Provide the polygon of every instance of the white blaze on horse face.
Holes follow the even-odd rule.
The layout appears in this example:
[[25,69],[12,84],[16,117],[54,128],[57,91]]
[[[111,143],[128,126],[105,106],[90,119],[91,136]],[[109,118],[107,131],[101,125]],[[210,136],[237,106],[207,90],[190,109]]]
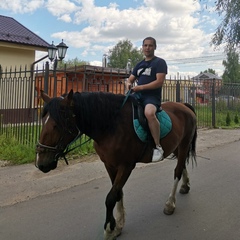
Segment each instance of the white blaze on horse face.
[[50,117],[49,115],[48,115],[44,123],[44,125],[46,125]]

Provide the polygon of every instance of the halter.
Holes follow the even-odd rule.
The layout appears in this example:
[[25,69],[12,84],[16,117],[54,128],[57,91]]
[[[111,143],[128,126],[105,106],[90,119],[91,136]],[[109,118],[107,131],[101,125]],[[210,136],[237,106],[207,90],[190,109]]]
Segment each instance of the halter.
[[[74,149],[76,148],[74,148],[69,150],[69,146],[74,142],[82,135],[79,129],[75,123],[75,128],[76,128],[78,132],[77,134],[71,142],[65,147],[64,148],[63,140],[65,135],[67,134],[72,135],[74,134],[72,130],[72,129],[65,127],[69,125],[67,124],[65,124],[65,126],[63,130],[62,136],[59,140],[56,146],[50,146],[43,144],[38,141],[37,145],[36,146],[36,152],[40,153],[46,152],[51,152],[55,153],[55,155],[54,160],[57,161],[60,157],[64,158],[65,161],[68,166],[68,162],[66,158],[66,154]],[[71,116],[73,118],[76,116],[72,113]],[[69,119],[69,118],[70,117],[66,118]]]
[[[54,147],[43,144],[38,141],[37,145],[36,146],[37,152],[40,153],[40,151],[39,152],[38,148],[44,149],[41,152],[52,152],[56,153],[56,154],[54,158],[56,158],[53,160],[58,161],[58,159],[62,157],[65,161],[68,166],[68,162],[66,158],[66,154],[75,149],[76,147],[73,148],[69,150],[69,146],[74,142],[82,135],[78,127],[76,125],[78,132],[75,138],[65,147],[64,148],[62,142],[63,138],[63,135],[60,139],[57,145],[55,146]],[[66,132],[72,135],[72,133],[68,128]]]

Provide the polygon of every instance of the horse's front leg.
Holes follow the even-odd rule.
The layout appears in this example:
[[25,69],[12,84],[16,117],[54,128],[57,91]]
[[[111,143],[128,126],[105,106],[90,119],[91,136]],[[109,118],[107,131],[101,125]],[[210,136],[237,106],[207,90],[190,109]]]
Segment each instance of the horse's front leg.
[[125,210],[123,202],[123,193],[122,196],[121,201],[120,199],[117,203],[116,210],[116,228],[120,230],[120,232],[121,232],[124,226],[125,222]]
[[[111,189],[106,198],[106,220],[104,226],[105,231],[104,232],[104,239],[107,240],[111,240],[116,239],[116,237],[120,235],[125,223],[125,214],[123,202],[123,193],[122,189],[126,182],[132,171],[133,167],[129,167],[127,168],[123,166],[118,168],[117,174],[116,174],[108,168],[107,169],[113,183],[113,185]],[[114,208],[117,203],[116,210],[116,221],[113,214]]]
[[[118,192],[112,187],[111,191],[108,193],[105,204],[106,206],[106,219],[104,227],[105,231],[104,232],[104,239],[107,240],[111,240],[116,239],[116,237],[120,235],[125,221],[125,215],[123,203],[123,194],[122,190]],[[113,212],[116,204],[117,202],[116,211],[117,209],[116,216],[116,221],[113,214]]]

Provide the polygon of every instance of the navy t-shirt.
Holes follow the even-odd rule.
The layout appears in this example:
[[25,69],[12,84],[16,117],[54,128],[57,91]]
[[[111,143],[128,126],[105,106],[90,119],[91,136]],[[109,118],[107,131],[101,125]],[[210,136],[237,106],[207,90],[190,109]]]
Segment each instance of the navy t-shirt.
[[[163,73],[167,74],[167,65],[164,59],[157,57],[155,57],[149,61],[147,61],[143,60],[138,63],[133,70],[132,74],[138,79],[138,85],[148,84],[149,83],[155,80],[156,80],[156,74],[159,73]],[[161,87],[153,90],[145,90],[140,93],[143,95],[148,95],[155,96],[161,99]]]

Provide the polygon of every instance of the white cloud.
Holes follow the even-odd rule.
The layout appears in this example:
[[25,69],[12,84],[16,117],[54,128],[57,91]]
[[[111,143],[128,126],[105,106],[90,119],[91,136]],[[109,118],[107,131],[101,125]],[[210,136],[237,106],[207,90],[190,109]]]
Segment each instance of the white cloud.
[[58,18],[63,21],[68,23],[72,22],[71,16],[68,14],[64,14]]
[[1,0],[1,8],[5,10],[10,10],[14,13],[24,13],[33,12],[44,5],[44,0],[10,0],[12,1],[6,0]]
[[63,20],[67,20],[67,22],[70,22],[70,16],[69,14],[73,13],[79,9],[81,8],[76,5],[76,4],[69,0],[48,0],[45,6],[48,10],[53,16],[57,16],[59,19]]
[[176,16],[187,14],[191,14],[195,11],[200,10],[200,6],[198,2],[199,1],[185,0],[178,1],[174,0],[163,1],[153,0],[144,0],[145,5],[148,7],[153,8],[157,11],[173,14]]

